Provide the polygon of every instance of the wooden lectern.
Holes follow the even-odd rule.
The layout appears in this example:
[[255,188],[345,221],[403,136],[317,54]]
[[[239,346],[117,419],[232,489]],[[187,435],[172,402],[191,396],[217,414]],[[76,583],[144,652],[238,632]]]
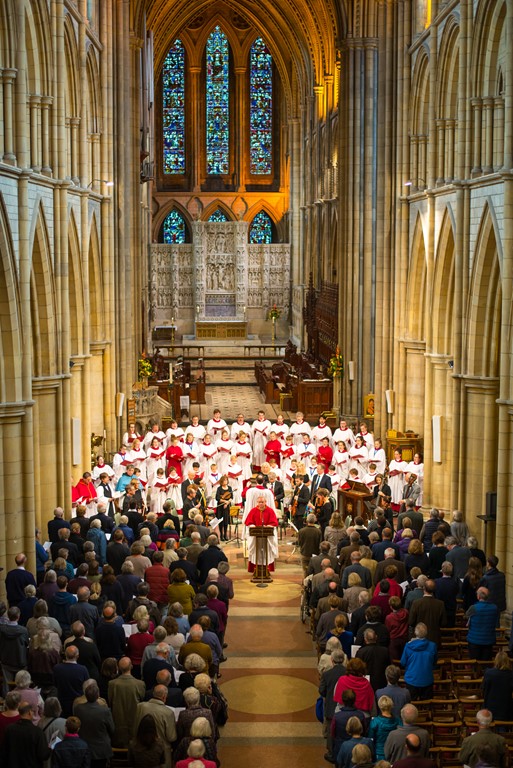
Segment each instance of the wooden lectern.
[[268,538],[274,535],[275,528],[272,526],[254,526],[249,529],[250,535],[255,537],[256,541],[256,561],[255,570],[253,574],[252,582],[272,582],[273,580],[270,575],[268,565],[268,549],[267,542]]
[[369,502],[372,498],[372,494],[369,491],[368,487],[363,483],[355,481],[348,481],[351,487],[348,491],[339,489],[339,509],[343,509],[343,516],[351,515],[353,524],[355,517],[361,516],[366,525],[369,517],[365,502]]

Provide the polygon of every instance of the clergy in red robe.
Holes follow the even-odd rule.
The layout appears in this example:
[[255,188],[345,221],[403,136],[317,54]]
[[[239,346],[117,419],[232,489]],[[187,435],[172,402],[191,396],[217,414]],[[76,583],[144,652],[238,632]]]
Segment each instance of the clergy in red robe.
[[273,536],[267,538],[267,559],[269,571],[274,571],[274,562],[278,553],[278,545],[277,534],[278,520],[274,509],[267,505],[265,496],[260,496],[257,500],[257,506],[251,509],[245,520],[245,524],[247,532],[248,554],[248,571],[253,574],[257,561],[257,551],[256,538],[250,534],[249,528],[255,526],[272,526],[276,529]]

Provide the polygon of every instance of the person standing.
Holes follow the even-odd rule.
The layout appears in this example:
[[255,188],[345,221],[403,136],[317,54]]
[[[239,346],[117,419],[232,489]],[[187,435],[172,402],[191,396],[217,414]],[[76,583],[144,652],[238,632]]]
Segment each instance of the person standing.
[[432,698],[434,677],[433,672],[437,656],[437,645],[427,638],[428,632],[426,625],[421,622],[414,627],[414,638],[405,645],[401,659],[401,666],[405,668],[405,682],[413,700],[423,700]]
[[[258,557],[256,537],[251,535],[249,529],[258,526],[271,526],[277,529],[278,525],[278,521],[274,509],[266,505],[266,500],[264,496],[259,496],[257,502],[257,506],[251,509],[245,521],[245,525],[247,530],[248,550],[248,570],[251,574],[255,571]],[[275,531],[273,536],[267,537],[267,563],[269,571],[274,571],[274,562],[278,553],[277,536]]]
[[316,525],[316,519],[315,514],[311,513],[307,516],[307,525],[299,530],[298,537],[298,543],[301,555],[301,561],[305,577],[307,576],[308,568],[311,557],[319,553],[321,538],[321,533],[319,529]]
[[499,616],[499,612],[497,606],[489,601],[489,590],[485,587],[479,587],[477,591],[477,602],[469,607],[466,613],[468,621],[468,630],[467,639],[469,651],[469,657],[479,660],[488,660],[492,659],[493,651],[493,646],[496,641],[496,628],[498,624]]
[[42,730],[32,723],[32,705],[23,700],[18,707],[19,719],[5,729],[4,751],[2,765],[6,768],[43,768],[43,764],[51,755],[51,751],[48,745],[47,740]]
[[5,580],[5,586],[9,607],[18,606],[25,598],[25,587],[29,585],[37,586],[33,574],[26,569],[27,558],[24,553],[20,553],[15,556],[16,568],[8,571]]
[[92,682],[84,690],[86,702],[74,705],[73,713],[80,721],[79,735],[87,744],[91,753],[91,768],[105,768],[113,754],[111,740],[114,733],[114,723],[111,711],[108,706],[99,703],[99,688],[96,682]]

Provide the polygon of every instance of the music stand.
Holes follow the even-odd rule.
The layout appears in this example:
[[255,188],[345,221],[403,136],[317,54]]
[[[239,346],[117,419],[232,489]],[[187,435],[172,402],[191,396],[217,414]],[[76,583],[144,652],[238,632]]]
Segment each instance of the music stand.
[[[239,527],[240,523],[240,508],[234,505],[230,507],[229,515],[230,513],[230,538],[227,543],[235,542],[239,546],[241,545],[242,541],[238,534]],[[235,527],[235,536],[233,539],[231,536],[231,532],[232,522]]]
[[[256,538],[256,557],[255,570],[253,575],[252,582],[256,583],[256,587],[266,588],[269,582],[273,581],[269,573],[268,564],[268,553],[267,540],[270,536],[274,536],[274,526],[254,526],[249,529],[250,535]],[[259,564],[259,559],[262,561]]]

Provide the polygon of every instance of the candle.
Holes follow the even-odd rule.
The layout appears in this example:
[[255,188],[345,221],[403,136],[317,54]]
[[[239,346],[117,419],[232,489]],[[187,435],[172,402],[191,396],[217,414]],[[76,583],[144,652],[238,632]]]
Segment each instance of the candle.
[[170,383],[173,383],[173,366],[171,362],[169,365],[169,379]]

